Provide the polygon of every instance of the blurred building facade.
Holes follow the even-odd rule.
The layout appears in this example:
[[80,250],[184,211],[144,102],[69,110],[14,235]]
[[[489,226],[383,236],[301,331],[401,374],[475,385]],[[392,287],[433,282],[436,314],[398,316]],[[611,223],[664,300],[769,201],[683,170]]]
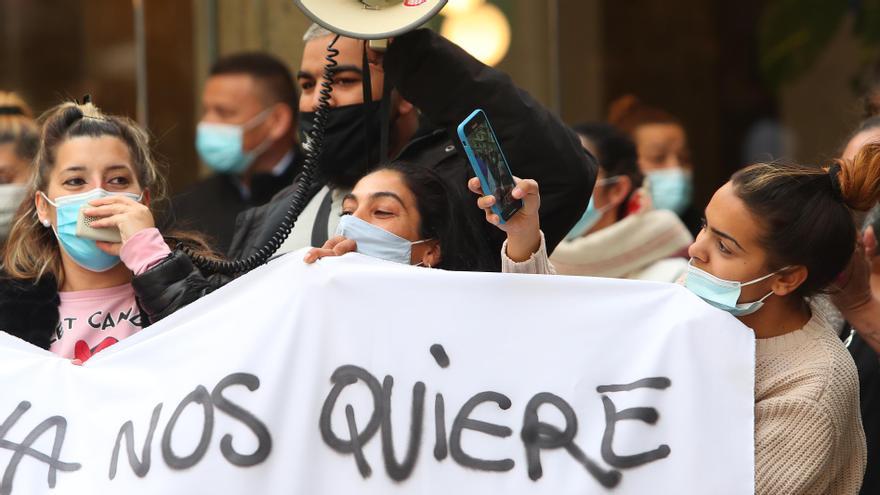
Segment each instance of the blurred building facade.
[[[498,67],[570,123],[603,119],[611,100],[630,92],[681,117],[689,131],[694,155],[698,198],[703,200],[739,166],[775,145],[787,158],[816,163],[833,155],[859,117],[858,95],[851,83],[863,55],[847,28],[839,29],[808,70],[796,80],[777,88],[767,84],[760,71],[757,29],[768,1],[642,0],[493,0],[509,19],[512,35],[509,51]],[[289,0],[0,0],[0,88],[18,91],[40,112],[63,100],[89,94],[105,111],[135,116],[146,122],[168,167],[172,187],[178,190],[205,172],[198,164],[193,145],[195,127],[200,115],[200,92],[210,65],[218,56],[244,50],[266,50],[286,61],[295,73],[302,53],[302,34],[310,23]],[[139,96],[147,111],[138,115],[138,87],[145,88]]]

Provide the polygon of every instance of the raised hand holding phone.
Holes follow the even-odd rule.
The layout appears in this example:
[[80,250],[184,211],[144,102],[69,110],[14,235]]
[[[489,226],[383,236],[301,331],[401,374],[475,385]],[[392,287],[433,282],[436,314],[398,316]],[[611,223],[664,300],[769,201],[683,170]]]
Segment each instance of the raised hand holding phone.
[[526,261],[539,250],[541,243],[540,222],[539,218],[540,200],[539,186],[535,180],[512,177],[515,185],[510,194],[514,199],[521,201],[523,206],[517,210],[515,214],[502,223],[495,209],[497,201],[493,195],[483,195],[484,189],[481,184],[480,179],[475,177],[468,182],[469,189],[474,193],[481,196],[477,201],[477,206],[484,210],[487,222],[491,223],[507,234],[507,255],[513,262],[521,262]]
[[478,109],[469,115],[458,127],[457,132],[476,177],[480,179],[483,194],[487,196],[494,196],[496,200],[492,207],[499,219],[499,223],[504,223],[516,213],[523,205],[521,200],[513,197],[511,193],[515,186],[513,176],[500,144],[490,124],[486,113]]

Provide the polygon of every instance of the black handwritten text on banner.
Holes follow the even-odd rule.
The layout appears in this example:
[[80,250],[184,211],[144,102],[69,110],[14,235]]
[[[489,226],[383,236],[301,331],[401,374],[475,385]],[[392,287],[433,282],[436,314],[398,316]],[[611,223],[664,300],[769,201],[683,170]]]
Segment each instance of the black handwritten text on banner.
[[98,354],[81,368],[0,333],[0,377],[5,385],[0,401],[0,495],[106,493],[459,493],[742,493],[752,490],[753,338],[734,318],[707,307],[680,287],[596,279],[452,273],[393,265],[354,255],[305,266],[291,253],[138,334]]

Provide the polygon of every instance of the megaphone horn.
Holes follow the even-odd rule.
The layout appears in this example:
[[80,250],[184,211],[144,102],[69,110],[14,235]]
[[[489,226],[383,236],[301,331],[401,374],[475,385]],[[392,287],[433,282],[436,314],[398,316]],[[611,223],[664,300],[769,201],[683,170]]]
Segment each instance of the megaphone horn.
[[347,37],[368,40],[386,39],[401,35],[426,23],[444,7],[448,0],[294,0],[295,4],[314,22],[333,32]]

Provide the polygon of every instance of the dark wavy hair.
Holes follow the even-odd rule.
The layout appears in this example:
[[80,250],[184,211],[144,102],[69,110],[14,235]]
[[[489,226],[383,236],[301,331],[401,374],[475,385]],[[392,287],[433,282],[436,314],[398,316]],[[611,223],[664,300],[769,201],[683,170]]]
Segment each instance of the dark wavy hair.
[[430,168],[405,162],[391,162],[379,166],[373,171],[389,170],[399,174],[416,199],[418,210],[421,218],[420,233],[421,238],[438,240],[441,252],[441,262],[435,268],[457,271],[496,271],[494,266],[486,265],[486,253],[490,251],[488,241],[483,235],[483,230],[475,224],[474,216],[467,213],[464,206],[468,199],[463,197],[459,190]]
[[630,138],[610,124],[602,123],[584,123],[573,126],[574,131],[585,138],[594,146],[594,150],[598,164],[607,177],[625,176],[630,179],[632,187],[629,193],[617,210],[617,220],[624,218],[627,214],[630,199],[637,189],[643,185],[644,177],[638,167],[638,156],[636,146]]

